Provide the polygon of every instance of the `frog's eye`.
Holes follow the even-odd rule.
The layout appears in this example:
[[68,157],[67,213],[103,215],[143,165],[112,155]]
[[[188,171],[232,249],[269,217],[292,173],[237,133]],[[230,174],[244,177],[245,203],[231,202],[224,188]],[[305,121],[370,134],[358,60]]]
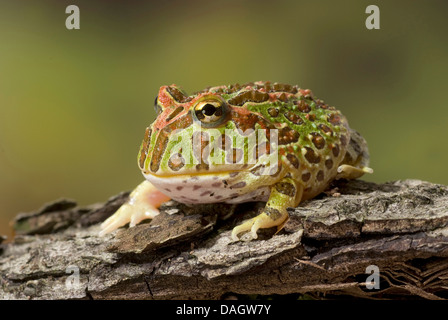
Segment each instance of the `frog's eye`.
[[154,104],[154,108],[157,115],[158,115],[162,112],[162,108],[158,105],[158,96],[156,96],[155,99]]
[[226,104],[222,101],[214,100],[205,100],[197,104],[194,108],[194,112],[196,117],[202,124],[210,126],[216,126],[220,124],[226,118],[227,114],[227,108]]

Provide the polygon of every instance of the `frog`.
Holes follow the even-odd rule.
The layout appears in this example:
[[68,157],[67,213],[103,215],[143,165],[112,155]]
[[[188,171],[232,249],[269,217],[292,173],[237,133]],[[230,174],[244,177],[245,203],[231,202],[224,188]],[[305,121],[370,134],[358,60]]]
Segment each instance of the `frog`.
[[229,235],[233,241],[257,239],[259,229],[276,228],[278,233],[289,219],[288,208],[295,208],[325,191],[335,179],[356,179],[367,173],[373,173],[373,169],[369,167],[369,153],[367,143],[358,131],[351,129],[345,116],[337,109],[314,96],[311,90],[288,84],[268,81],[257,81],[243,84],[211,86],[189,95],[177,84],[161,86],[155,99],[154,106],[157,117],[146,129],[137,157],[137,163],[145,179],[130,193],[129,198],[117,211],[101,224],[101,236],[128,224],[131,229],[144,220],[152,219],[159,214],[159,207],[170,199],[191,206],[199,204],[214,203],[240,204],[245,202],[262,201],[266,203],[258,214],[234,227]]

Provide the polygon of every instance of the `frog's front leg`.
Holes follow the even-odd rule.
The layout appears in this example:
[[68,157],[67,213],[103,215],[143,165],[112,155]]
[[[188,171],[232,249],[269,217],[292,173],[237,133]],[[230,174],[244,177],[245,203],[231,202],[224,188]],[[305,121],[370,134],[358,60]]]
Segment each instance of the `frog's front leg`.
[[232,240],[239,240],[238,235],[243,232],[250,231],[250,239],[246,240],[256,239],[258,229],[263,228],[277,227],[277,231],[281,230],[288,218],[287,207],[296,207],[300,202],[303,192],[303,186],[299,183],[290,178],[284,178],[272,186],[270,191],[270,195],[265,207],[261,213],[255,217],[234,228],[232,232]]
[[159,212],[158,207],[164,202],[170,200],[170,198],[158,190],[149,182],[145,180],[132,191],[127,202],[122,205],[116,212],[101,224],[101,228],[100,235],[103,235],[113,231],[128,223],[131,228],[143,220],[154,218]]

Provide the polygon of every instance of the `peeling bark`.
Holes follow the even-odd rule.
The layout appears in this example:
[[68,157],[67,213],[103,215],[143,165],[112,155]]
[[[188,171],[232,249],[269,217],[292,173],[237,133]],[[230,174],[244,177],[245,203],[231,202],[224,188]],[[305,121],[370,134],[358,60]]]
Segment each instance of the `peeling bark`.
[[[122,228],[110,235],[98,237],[99,223],[113,213],[128,197],[128,193],[121,193],[104,203],[81,208],[73,200],[60,200],[45,206],[36,212],[17,216],[15,223],[16,236],[11,243],[3,243],[0,236],[0,299],[218,299],[228,294],[306,294],[315,298],[359,297],[373,299],[448,299],[448,187],[416,180],[409,180],[378,184],[357,180],[336,182],[329,191],[290,210],[290,218],[283,230],[276,234],[274,230],[263,230],[256,241],[231,242],[231,229],[243,220],[255,214],[263,203],[199,205],[191,207],[172,201],[165,203],[161,208],[161,214],[151,221],[132,228]],[[366,267],[376,266],[380,276],[379,289],[367,289],[370,282]],[[222,218],[233,212],[231,218]]]

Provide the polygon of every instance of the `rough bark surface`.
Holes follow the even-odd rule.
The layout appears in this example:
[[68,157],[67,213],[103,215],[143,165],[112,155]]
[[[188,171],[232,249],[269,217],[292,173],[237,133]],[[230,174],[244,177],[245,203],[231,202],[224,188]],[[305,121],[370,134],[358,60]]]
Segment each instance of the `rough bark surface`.
[[[279,294],[305,294],[318,299],[323,298],[354,297],[376,299],[448,299],[448,187],[416,180],[409,180],[378,184],[357,180],[336,182],[329,191],[290,210],[290,218],[283,230],[276,234],[274,230],[264,230],[257,240],[232,242],[230,236],[232,228],[246,218],[255,215],[262,203],[250,203],[239,205],[201,205],[190,207],[171,201],[162,206],[160,215],[150,222],[129,229],[124,228],[104,237],[98,237],[99,223],[114,212],[127,198],[128,193],[119,194],[105,203],[82,208],[70,200],[60,200],[45,206],[37,212],[17,216],[15,223],[16,237],[9,243],[0,236],[0,299],[220,299],[227,295],[250,294],[266,295]],[[375,270],[379,271],[379,288],[370,289]]]

